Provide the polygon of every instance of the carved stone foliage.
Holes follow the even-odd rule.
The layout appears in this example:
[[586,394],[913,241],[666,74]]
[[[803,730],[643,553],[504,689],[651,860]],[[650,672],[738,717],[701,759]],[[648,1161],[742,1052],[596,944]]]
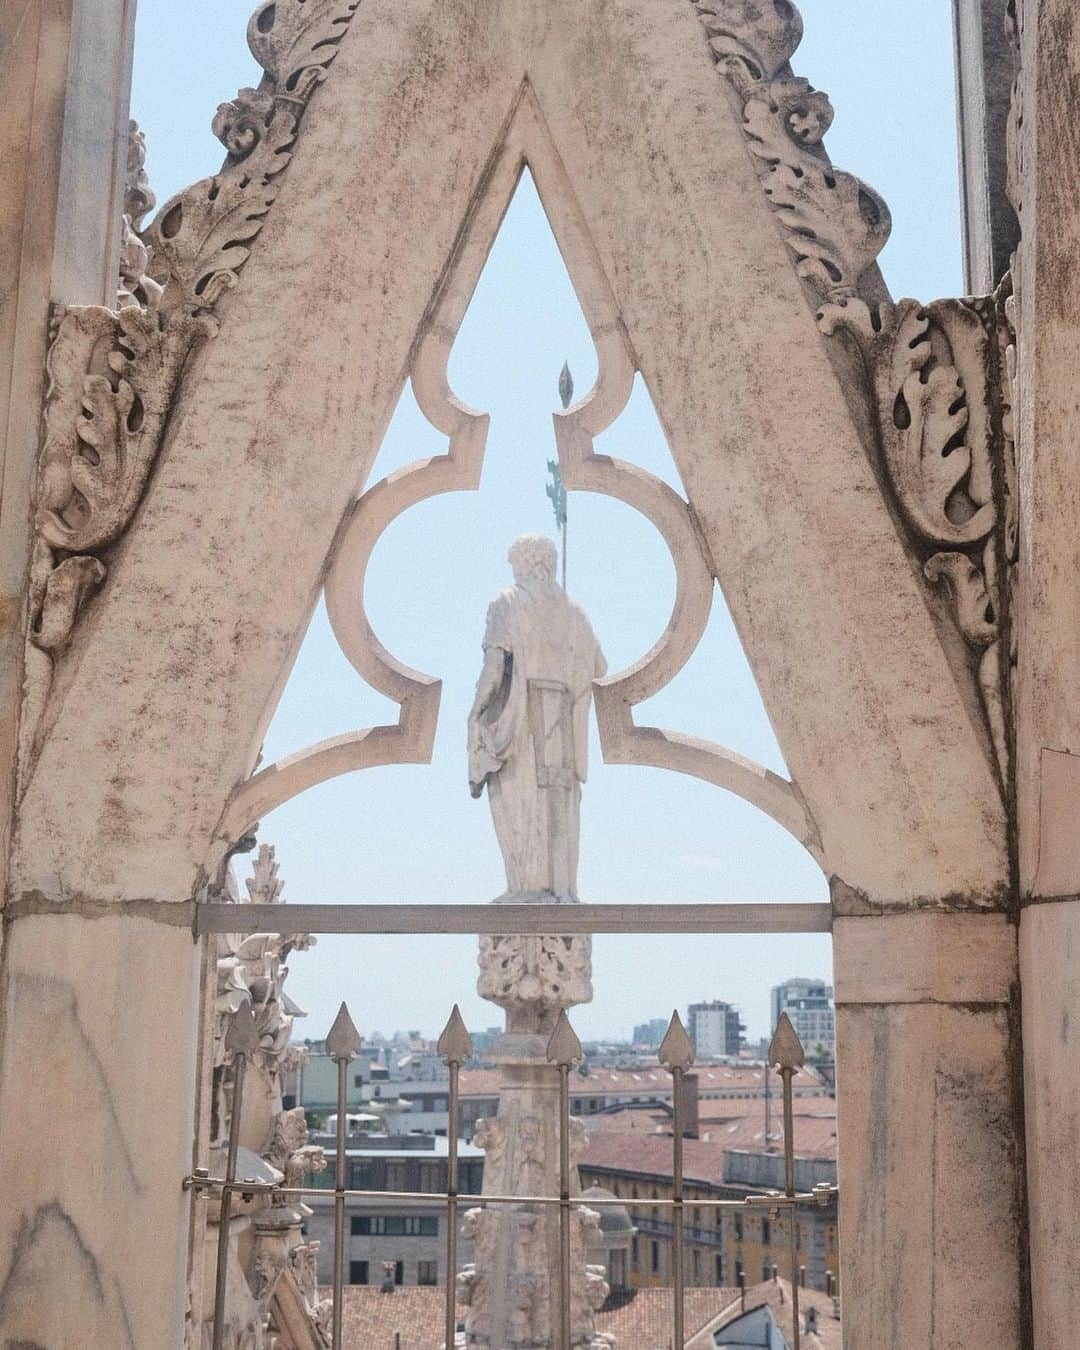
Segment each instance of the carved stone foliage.
[[526,1004],[543,1015],[553,1010],[591,1001],[591,939],[587,936],[517,935],[485,935],[480,937],[478,994],[509,1011]]
[[825,334],[847,333],[863,359],[870,403],[875,413],[883,472],[928,582],[946,588],[955,622],[972,652],[977,682],[1002,781],[1008,777],[1007,667],[1002,655],[1007,587],[1017,552],[1017,501],[1010,393],[1005,375],[1012,338],[1002,295],[980,299],[946,299],[923,305],[911,299],[872,307],[857,299],[825,304],[818,319]]
[[[251,1002],[259,1048],[248,1056],[240,1126],[240,1144],[258,1153],[280,1188],[249,1199],[232,1221],[239,1232],[251,1226],[252,1243],[236,1243],[232,1260],[244,1280],[226,1302],[229,1325],[249,1322],[254,1311],[258,1324],[250,1343],[254,1350],[288,1349],[295,1343],[275,1321],[275,1308],[285,1300],[306,1321],[310,1335],[303,1345],[329,1344],[329,1306],[319,1295],[316,1273],[318,1244],[303,1241],[302,1224],[311,1212],[295,1193],[308,1175],[326,1170],[324,1149],[310,1144],[304,1108],[282,1109],[282,1074],[295,1063],[291,1038],[294,1019],[305,1014],[285,993],[288,953],[310,947],[315,940],[308,935],[256,934],[242,936],[221,935],[218,940],[213,1059],[214,1073],[211,1136],[220,1142],[229,1132],[235,1070],[226,1035],[233,1014],[244,1003]],[[261,845],[246,886],[252,903],[280,903],[282,888],[273,846]],[[207,1231],[207,1243],[216,1244],[217,1232]],[[231,893],[241,903],[235,885]]]
[[804,27],[796,6],[787,0],[693,0],[717,65],[721,67],[742,101],[744,131],[768,200],[783,227],[800,275],[830,299],[856,295],[859,280],[888,240],[892,222],[887,205],[873,189],[854,176],[833,168],[821,142],[834,117],[828,96],[791,74],[788,62],[801,40]]
[[[783,228],[799,273],[824,297],[818,324],[828,336],[842,331],[855,340],[866,370],[868,401],[877,421],[879,463],[929,584],[946,589],[956,623],[972,652],[972,665],[1003,785],[1008,773],[1007,661],[1002,655],[1003,609],[1016,550],[1016,502],[1010,390],[1006,388],[1011,346],[1010,321],[1001,298],[872,304],[860,296],[860,281],[886,242],[892,224],[887,206],[870,186],[830,165],[822,142],[834,116],[828,97],[791,73],[789,62],[803,35],[802,19],[790,0],[693,0],[712,52],[742,102],[743,128],[766,194]],[[1021,113],[1014,99],[1011,178],[1015,184]]]
[[146,233],[151,252],[151,275],[163,286],[162,307],[196,310],[212,307],[223,292],[234,284],[279,190],[282,173],[290,162],[305,105],[326,73],[359,0],[263,0],[248,23],[248,44],[265,73],[257,89],[241,89],[234,99],[219,105],[211,127],[228,151],[221,172],[184,190],[165,203]]
[[145,168],[146,148],[145,136],[135,121],[130,120],[122,217],[120,266],[117,308],[133,305],[152,307],[160,296],[160,287],[147,275],[150,253],[139,233],[143,218],[156,205],[156,197],[151,188]]
[[218,330],[212,307],[236,279],[278,191],[281,175],[289,163],[307,101],[326,73],[359,0],[263,0],[250,21],[247,41],[265,73],[257,90],[245,89],[218,109],[211,126],[228,151],[221,171],[169,199],[144,234],[138,224],[155,203],[145,171],[145,139],[135,123],[130,124],[117,311],[97,306],[59,310],[49,354],[44,436],[35,501],[36,538],[29,595],[27,680],[19,771],[24,784],[37,747],[55,660],[67,644],[81,608],[108,575],[104,556],[130,523],[152,471],[179,380],[194,351]]

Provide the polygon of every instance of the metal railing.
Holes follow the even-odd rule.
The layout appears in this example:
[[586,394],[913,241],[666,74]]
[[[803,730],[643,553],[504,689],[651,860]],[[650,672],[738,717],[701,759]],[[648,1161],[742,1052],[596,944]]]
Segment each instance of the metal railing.
[[[828,904],[564,906],[526,905],[347,905],[288,905],[289,931],[332,933],[668,933],[823,932],[831,927]],[[559,1195],[469,1194],[457,1190],[461,1066],[473,1056],[471,1041],[456,1003],[436,1047],[448,1066],[447,1189],[440,1195],[446,1207],[445,1350],[457,1345],[457,1246],[460,1206],[534,1205],[559,1207],[560,1350],[572,1350],[570,1312],[572,1210],[625,1206],[623,1198],[575,1197],[571,1191],[570,1069],[581,1059],[581,1047],[563,1010],[548,1045],[548,1061],[559,1069]],[[225,1043],[234,1065],[233,1100],[224,1176],[214,1177],[199,1168],[183,1180],[183,1189],[220,1194],[212,1348],[221,1350],[226,1323],[225,1307],[229,1256],[229,1220],[233,1195],[327,1196],[327,1188],[260,1181],[237,1176],[240,1109],[247,1063],[259,1046],[251,1005],[245,1001],[231,1019]],[[822,1183],[805,1192],[796,1191],[792,1080],[804,1061],[803,1048],[786,1014],[782,1014],[769,1049],[769,1065],[780,1069],[783,1099],[785,1187],[735,1199],[694,1196],[689,1205],[698,1211],[746,1211],[747,1207],[765,1207],[773,1218],[787,1212],[794,1350],[800,1350],[799,1267],[797,1257],[795,1211],[800,1204],[831,1205],[838,1187]],[[363,1044],[344,1001],[326,1038],[326,1051],[337,1067],[337,1114],[335,1140],[332,1348],[342,1350],[346,1201],[356,1198],[399,1204],[430,1203],[439,1192],[377,1190],[345,1187],[348,1136],[347,1069]],[[692,1044],[675,1011],[657,1056],[672,1076],[673,1149],[671,1197],[649,1198],[648,1207],[671,1212],[673,1294],[672,1345],[679,1350],[684,1346],[685,1239],[684,1150],[685,1124],[684,1075],[693,1062]],[[282,908],[278,905],[203,903],[197,909],[195,934],[275,931],[281,928]]]

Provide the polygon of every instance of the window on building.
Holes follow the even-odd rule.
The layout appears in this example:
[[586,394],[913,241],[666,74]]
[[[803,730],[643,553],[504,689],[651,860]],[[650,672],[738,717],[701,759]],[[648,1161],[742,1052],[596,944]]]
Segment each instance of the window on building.
[[636,1236],[631,1239],[631,1258],[632,1264],[636,1267],[639,1263],[639,1240]]
[[742,1285],[743,1277],[743,1265],[741,1260],[736,1259],[735,1264],[735,1282],[736,1286]]
[[700,1283],[701,1277],[701,1254],[700,1250],[695,1248],[692,1254],[692,1259],[693,1279],[695,1284]]
[[761,1277],[763,1283],[771,1280],[772,1268],[769,1262],[764,1262],[762,1269],[762,1275]]
[[762,1243],[768,1245],[771,1241],[771,1226],[769,1218],[762,1218]]
[[359,1235],[368,1235],[371,1230],[369,1216],[354,1216],[350,1217],[350,1234],[354,1236]]
[[409,1189],[408,1180],[407,1164],[403,1162],[389,1162],[386,1169],[386,1189],[390,1191],[404,1191]]
[[350,1188],[358,1190],[371,1190],[375,1189],[372,1163],[367,1160],[352,1163],[350,1170]]
[[353,1081],[354,1087],[358,1088],[362,1087],[363,1080],[361,1074],[355,1074]]
[[650,1267],[652,1272],[655,1273],[659,1271],[659,1244],[655,1241],[650,1241]]
[[369,1282],[369,1266],[367,1261],[360,1261],[354,1260],[349,1262],[349,1283],[355,1285],[367,1285]]
[[417,1264],[417,1284],[423,1286],[433,1286],[437,1284],[437,1263],[432,1260],[420,1260]]
[[443,1193],[446,1189],[446,1177],[445,1170],[440,1165],[427,1163],[420,1166],[419,1171],[419,1190],[426,1193]]
[[743,1240],[744,1231],[743,1216],[740,1214],[735,1214],[733,1217],[734,1236],[737,1241]]
[[398,1286],[402,1285],[404,1281],[404,1268],[403,1261],[397,1260],[394,1264],[394,1283]]
[[715,1255],[715,1284],[718,1288],[723,1285],[724,1281],[723,1258],[721,1254]]

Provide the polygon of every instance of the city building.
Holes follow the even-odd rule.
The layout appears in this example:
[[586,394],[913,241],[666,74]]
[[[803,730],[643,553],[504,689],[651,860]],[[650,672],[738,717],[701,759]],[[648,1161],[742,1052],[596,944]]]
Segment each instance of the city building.
[[[361,1144],[350,1141],[347,1151],[348,1188],[372,1193],[368,1199],[349,1198],[346,1214],[345,1279],[352,1284],[382,1284],[386,1266],[395,1285],[433,1285],[445,1282],[448,1163],[448,1140],[434,1135],[411,1134],[402,1136],[365,1135]],[[312,1141],[325,1147],[328,1168],[314,1177],[312,1184],[331,1193],[306,1197],[312,1213],[305,1226],[306,1238],[319,1241],[318,1270],[320,1284],[329,1284],[333,1277],[333,1188],[335,1184],[334,1137],[314,1134]],[[483,1176],[483,1152],[464,1142],[459,1145],[459,1188],[463,1193],[480,1194]],[[378,1195],[389,1190],[430,1193],[431,1199],[402,1204]],[[459,1234],[461,1260],[468,1260],[468,1239]]]
[[688,1010],[687,1029],[694,1047],[695,1055],[699,1061],[725,1057],[737,1057],[743,1046],[745,1028],[738,1010],[729,1003],[718,1000],[691,1004]]
[[782,1013],[786,1012],[810,1059],[833,1059],[835,1043],[835,1017],[832,986],[819,979],[792,978],[773,988],[771,992],[771,1027],[775,1028]]
[[[697,1137],[684,1138],[684,1230],[686,1282],[691,1286],[735,1285],[771,1279],[774,1265],[784,1272],[789,1263],[788,1219],[754,1206],[730,1211],[694,1205],[694,1200],[717,1199],[741,1200],[750,1194],[785,1186],[781,1126],[776,1116],[768,1129],[762,1103],[755,1103],[751,1114],[699,1119]],[[673,1211],[656,1203],[672,1196],[673,1144],[670,1119],[658,1114],[650,1121],[646,1113],[625,1111],[594,1121],[580,1168],[582,1184],[600,1186],[625,1202],[635,1232],[631,1242],[629,1281],[632,1287],[659,1287],[672,1283]],[[796,1218],[797,1263],[806,1286],[831,1294],[839,1289],[840,1259],[836,1203],[800,1205]],[[835,1111],[827,1113],[823,1105],[821,1114],[795,1114],[796,1185],[801,1191],[836,1182],[837,1143]]]
[[661,1043],[668,1026],[667,1020],[663,1018],[655,1018],[634,1027],[632,1040],[635,1045],[655,1048]]

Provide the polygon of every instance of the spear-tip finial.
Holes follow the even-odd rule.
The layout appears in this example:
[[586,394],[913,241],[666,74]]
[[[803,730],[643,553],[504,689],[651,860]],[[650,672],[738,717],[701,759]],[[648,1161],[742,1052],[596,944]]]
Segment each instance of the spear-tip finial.
[[782,1012],[778,1021],[775,1032],[768,1050],[768,1064],[783,1069],[797,1070],[805,1064],[805,1053],[801,1042],[786,1012]]
[[455,1003],[448,1020],[437,1042],[437,1052],[450,1064],[462,1064],[473,1056],[474,1047],[459,1010],[459,1006]]
[[225,1051],[234,1056],[241,1054],[250,1057],[259,1047],[259,1038],[251,1002],[246,998],[231,1016],[225,1037]]
[[658,1050],[658,1058],[660,1063],[669,1070],[690,1068],[694,1061],[694,1051],[692,1043],[677,1010],[674,1009],[666,1032]]
[[327,1035],[325,1043],[328,1055],[335,1061],[353,1060],[362,1048],[363,1041],[350,1015],[344,1000]]
[[567,362],[564,362],[558,381],[558,390],[564,410],[568,408],[572,400],[574,389],[574,381]]
[[563,1008],[548,1043],[546,1054],[548,1061],[561,1067],[579,1063],[583,1057],[581,1044],[567,1016]]

